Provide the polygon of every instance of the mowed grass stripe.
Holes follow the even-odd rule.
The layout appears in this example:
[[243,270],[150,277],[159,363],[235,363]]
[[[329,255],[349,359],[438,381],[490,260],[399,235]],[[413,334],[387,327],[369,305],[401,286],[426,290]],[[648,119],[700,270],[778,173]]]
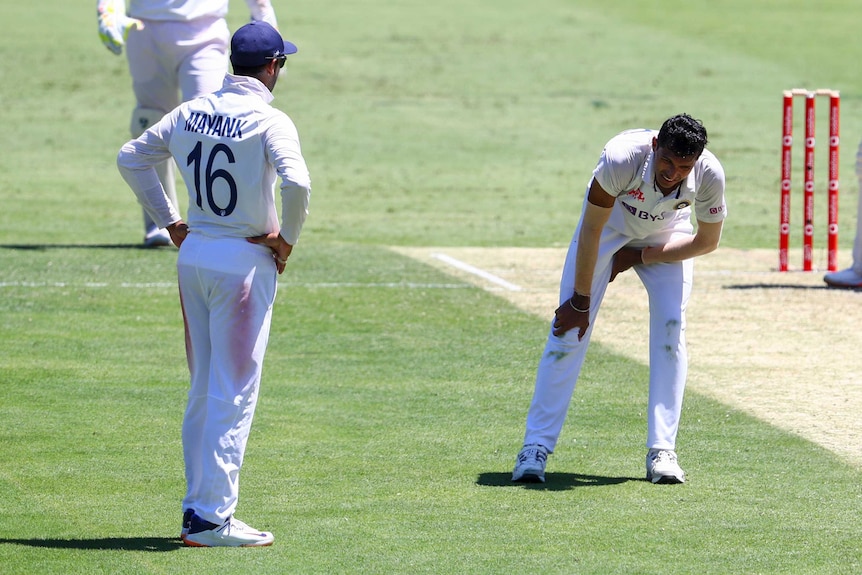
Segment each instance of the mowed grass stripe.
[[[0,95],[7,112],[0,178],[0,281],[70,282],[66,289],[9,288],[0,292],[0,490],[0,571],[7,573],[167,573],[229,570],[258,573],[506,573],[530,568],[545,573],[654,573],[658,564],[679,573],[839,574],[860,572],[860,483],[857,471],[822,448],[694,392],[686,400],[681,455],[691,480],[680,489],[658,489],[642,480],[646,366],[606,347],[594,345],[545,487],[513,486],[508,480],[548,323],[481,289],[287,288],[279,292],[261,397],[243,477],[240,518],[276,533],[276,545],[267,550],[189,550],[177,543],[183,483],[178,429],[187,390],[181,316],[175,290],[80,289],[86,282],[173,283],[175,255],[142,251],[139,208],[115,169],[133,105],[125,59],[108,54],[96,37],[93,11],[53,0],[34,11],[27,3],[4,5],[8,54],[31,54],[34,38],[49,37],[64,50],[43,53],[36,68],[20,57],[7,58]],[[300,0],[276,7],[282,28],[301,48],[274,100],[296,120],[314,183],[310,218],[287,273],[304,283],[452,283],[449,277],[379,246],[566,246],[590,171],[606,138],[624,128],[655,125],[670,114],[685,110],[707,121],[713,149],[726,165],[731,211],[723,245],[745,249],[775,246],[781,90],[803,84],[841,88],[843,140],[862,132],[862,105],[853,2],[781,2],[781,12],[740,2],[619,4],[559,0],[325,3]],[[841,198],[842,247],[849,249],[856,211],[853,191]],[[784,310],[789,315],[842,313],[813,294],[810,303]],[[782,43],[784,22],[815,23]],[[244,5],[231,3],[232,29],[248,19]],[[855,190],[853,170],[842,170],[842,190]],[[842,146],[842,166],[853,166],[853,144]],[[820,340],[810,354],[830,354],[834,348]],[[737,311],[743,327],[751,302]]]
[[[253,561],[256,572],[494,573],[528,563],[550,573],[645,573],[654,563],[655,548],[672,555],[680,573],[850,573],[858,566],[858,473],[824,450],[697,393],[688,393],[679,451],[691,479],[683,486],[655,486],[643,480],[646,366],[593,345],[545,486],[514,486],[509,480],[547,323],[482,290],[367,289],[358,298],[354,289],[295,288],[282,291],[277,302],[261,397],[243,477],[241,516],[276,532],[277,544],[262,554],[237,556],[235,561]],[[183,477],[178,434],[187,380],[176,295],[164,291],[134,305],[126,292],[101,291],[97,302],[74,290],[38,290],[27,298],[30,306],[4,311],[2,340],[17,339],[2,370],[5,414],[1,482],[12,494],[0,512],[0,559],[11,573],[42,572],[168,572],[178,568],[204,569],[241,551],[204,554],[175,546]],[[369,270],[415,282],[446,283],[444,273],[383,248],[310,245],[293,274],[310,278],[337,270],[337,280],[360,279]],[[75,320],[74,337],[56,338],[57,318]],[[46,337],[51,339],[50,358],[34,362]],[[173,262],[164,257],[155,273],[169,274]]]

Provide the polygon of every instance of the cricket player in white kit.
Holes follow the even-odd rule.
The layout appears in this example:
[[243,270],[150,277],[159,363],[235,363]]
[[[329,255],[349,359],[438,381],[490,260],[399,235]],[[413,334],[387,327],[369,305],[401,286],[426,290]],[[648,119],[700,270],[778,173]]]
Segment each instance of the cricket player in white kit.
[[[687,371],[685,335],[685,312],[692,285],[693,257],[716,250],[726,214],[724,169],[714,155],[705,149],[708,134],[700,122],[684,114],[667,119],[660,130],[629,130],[607,142],[586,192],[581,217],[569,249],[562,274],[559,303],[537,374],[533,398],[527,416],[524,445],[516,460],[512,481],[544,482],[547,456],[554,451],[587,350],[594,323],[608,284],[616,275],[632,267],[645,286],[649,299],[649,354],[650,366],[647,426],[647,478],[655,483],[682,483],[686,478],[678,463],[675,448]],[[696,233],[691,222],[692,205],[697,222]]]
[[823,278],[828,287],[856,289],[862,288],[862,142],[860,142],[857,152],[856,161],[856,172],[858,184],[857,226],[852,253],[852,265],[845,269],[826,273]]
[[[252,22],[237,30],[231,42],[231,57],[234,73],[225,76],[221,90],[181,104],[138,137],[123,146],[118,156],[118,168],[155,224],[166,229],[179,249],[177,268],[191,382],[182,432],[187,488],[183,504],[182,538],[189,546],[259,546],[272,544],[273,534],[251,528],[233,517],[239,494],[239,474],[255,408],[279,274],[298,239],[308,211],[310,180],[295,126],[287,115],[271,106],[272,92],[287,56],[297,49],[266,22]],[[170,156],[176,160],[190,196],[187,223],[182,220],[157,177],[155,166]],[[281,179],[281,226],[277,213],[274,186],[278,175]]]
[[[228,12],[228,0],[130,0],[127,14],[124,0],[96,0],[100,37],[108,49],[119,56],[125,44],[136,104],[131,120],[131,137],[136,138],[181,102],[212,92],[220,88],[228,65],[228,44],[230,35],[225,18]],[[170,237],[144,212],[144,247],[169,246]],[[253,21],[266,21],[277,29],[276,16],[269,0],[246,0]],[[156,167],[161,183],[176,206],[175,163],[170,159]]]

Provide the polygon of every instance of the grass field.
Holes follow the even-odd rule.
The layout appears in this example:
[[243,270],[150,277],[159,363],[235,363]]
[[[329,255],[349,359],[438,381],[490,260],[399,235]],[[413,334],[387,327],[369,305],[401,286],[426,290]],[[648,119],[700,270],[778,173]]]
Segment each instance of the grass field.
[[[697,391],[687,393],[678,451],[690,480],[683,486],[655,486],[643,481],[647,365],[594,344],[545,485],[519,487],[508,482],[548,321],[391,247],[561,247],[570,239],[587,180],[605,140],[625,128],[657,125],[682,110],[702,119],[728,175],[729,216],[722,245],[750,249],[774,248],[777,234],[781,90],[795,87],[836,88],[842,92],[841,247],[845,266],[856,220],[854,157],[862,129],[857,2],[647,0],[638,2],[478,0],[474,2],[400,0],[332,3],[274,1],[283,31],[300,49],[274,100],[298,125],[314,186],[309,221],[280,284],[259,404],[242,478],[239,518],[276,533],[269,549],[187,549],[177,539],[184,486],[179,431],[187,383],[173,249],[141,250],[140,210],[114,167],[133,103],[125,61],[110,54],[98,40],[93,6],[50,0],[34,10],[27,4],[4,5],[0,39],[0,102],[4,111],[0,166],[0,573],[173,573],[224,570],[251,573],[535,573],[850,574],[862,572],[862,491],[858,466],[810,441]],[[825,262],[825,200],[816,205],[818,264]],[[245,2],[231,1],[231,29],[247,19]],[[817,178],[825,182],[825,136],[820,139]],[[828,340],[811,341],[811,356],[831,353]],[[822,310],[822,321],[858,310]],[[812,290],[805,316],[820,308]]]

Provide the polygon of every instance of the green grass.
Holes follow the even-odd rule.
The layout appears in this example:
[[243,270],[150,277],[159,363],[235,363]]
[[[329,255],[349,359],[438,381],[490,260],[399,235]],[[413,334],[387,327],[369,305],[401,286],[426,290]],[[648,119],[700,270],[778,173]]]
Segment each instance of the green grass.
[[[315,186],[308,225],[280,285],[261,394],[242,479],[239,517],[276,533],[276,545],[262,550],[187,550],[177,542],[183,482],[179,429],[188,385],[172,250],[140,251],[140,212],[114,167],[133,102],[125,62],[100,46],[92,9],[54,1],[48,18],[17,4],[4,7],[0,59],[0,105],[5,109],[0,185],[0,573],[161,573],[235,571],[251,573],[654,573],[669,564],[674,572],[698,574],[848,574],[862,571],[859,470],[817,446],[691,391],[686,398],[679,453],[691,481],[675,488],[643,482],[647,367],[593,345],[558,448],[543,486],[513,486],[509,480],[547,324],[502,300],[390,251],[387,246],[562,246],[570,239],[587,179],[604,142],[620,129],[657,125],[667,116],[683,110],[703,119],[727,172],[730,212],[723,245],[747,248],[774,248],[777,224],[781,90],[802,85],[842,90],[841,247],[850,247],[855,221],[854,150],[862,129],[855,2],[751,2],[542,0],[525,4],[509,0],[275,4],[283,30],[301,48],[274,100],[296,120]],[[47,36],[58,49],[33,57],[33,39]],[[231,2],[232,28],[246,19],[244,2]]]

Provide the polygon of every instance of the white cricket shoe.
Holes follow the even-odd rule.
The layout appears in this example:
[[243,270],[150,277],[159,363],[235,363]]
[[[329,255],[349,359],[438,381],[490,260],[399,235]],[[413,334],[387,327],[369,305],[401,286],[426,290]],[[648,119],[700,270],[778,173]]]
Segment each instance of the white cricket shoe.
[[180,539],[184,540],[188,533],[190,528],[192,518],[194,514],[194,509],[186,509],[183,514]]
[[646,479],[654,483],[670,484],[685,483],[685,473],[678,464],[677,455],[673,450],[659,449],[649,449],[646,459]]
[[548,453],[546,446],[537,444],[523,445],[523,447],[516,458],[516,463],[513,471],[512,478],[512,482],[545,482],[545,470]]
[[260,531],[249,526],[243,522],[233,517],[228,518],[221,526],[204,520],[195,514],[191,519],[189,530],[184,539],[184,543],[188,546],[199,547],[241,547],[264,546],[272,545],[274,538],[272,533]]
[[147,248],[159,247],[172,245],[172,242],[169,233],[163,229],[155,228],[146,232],[143,243],[143,246]]
[[862,288],[862,276],[852,268],[849,268],[844,270],[828,273],[824,275],[824,281],[829,287],[846,288]]

